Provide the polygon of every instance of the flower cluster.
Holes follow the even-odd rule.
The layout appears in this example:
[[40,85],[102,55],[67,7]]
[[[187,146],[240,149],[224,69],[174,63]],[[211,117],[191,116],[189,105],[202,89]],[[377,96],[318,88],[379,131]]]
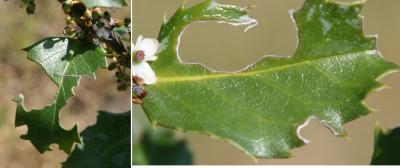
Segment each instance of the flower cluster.
[[[106,11],[102,12],[101,8],[88,8],[79,0],[57,0],[62,4],[62,8],[65,14],[66,25],[63,32],[65,36],[84,42],[94,44],[102,48],[106,52],[106,56],[110,59],[110,63],[108,67],[109,71],[115,71],[115,75],[117,78],[118,85],[117,90],[127,90],[131,83],[131,50],[129,46],[131,39],[131,19],[127,18],[120,20],[112,18],[110,12]],[[33,14],[35,10],[36,6],[35,0],[23,0],[22,2],[27,6],[26,10],[28,14]]]
[[151,85],[157,82],[156,74],[152,69],[148,61],[153,61],[157,60],[156,54],[158,50],[159,46],[159,42],[155,39],[147,38],[143,38],[143,36],[139,36],[136,42],[136,46],[132,44],[133,53],[132,62],[133,88],[132,86],[133,98],[133,104],[143,104],[143,98],[147,95],[147,91],[144,89],[144,85]]
[[87,8],[82,2],[75,0],[59,0],[62,4],[63,9],[66,16],[66,25],[64,29],[64,35],[73,38],[95,44],[103,48],[111,62],[107,68],[111,71],[115,71],[115,75],[117,78],[118,85],[117,90],[127,90],[130,85],[130,70],[131,66],[130,62],[131,58],[131,54],[129,46],[131,31],[131,21],[129,17],[122,20],[113,19],[110,12],[106,11],[102,12],[100,8]]
[[113,40],[114,29],[117,29],[123,27],[130,33],[130,19],[128,18],[121,20],[115,20],[111,18],[111,14],[107,11],[102,12],[100,8],[96,8],[90,9],[86,8],[84,4],[78,1],[74,0],[61,0],[62,2],[64,13],[67,15],[66,20],[66,26],[64,30],[64,34],[76,38],[91,41],[98,45],[102,42]]

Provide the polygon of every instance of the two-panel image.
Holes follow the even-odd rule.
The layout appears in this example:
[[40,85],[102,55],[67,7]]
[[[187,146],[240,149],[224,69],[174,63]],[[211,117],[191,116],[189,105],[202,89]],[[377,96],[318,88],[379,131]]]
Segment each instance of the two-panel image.
[[125,168],[148,165],[330,165],[400,165],[400,76],[397,72],[400,68],[400,22],[398,11],[400,1],[395,0],[171,0],[7,0],[0,3],[0,168]]

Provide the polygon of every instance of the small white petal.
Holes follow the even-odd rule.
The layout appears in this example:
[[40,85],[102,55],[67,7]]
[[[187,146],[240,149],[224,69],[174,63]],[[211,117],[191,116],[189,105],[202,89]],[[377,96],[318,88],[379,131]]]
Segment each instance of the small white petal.
[[143,38],[143,36],[141,35],[137,38],[135,46],[136,48],[133,49],[137,51],[138,49],[137,48],[138,44],[140,44]]
[[144,51],[144,52],[146,56],[150,55],[154,55],[156,54],[159,47],[159,43],[156,39],[148,38],[144,38],[139,41],[141,42],[137,42],[135,48],[136,46],[135,50],[140,50]]
[[158,59],[158,57],[153,55],[145,55],[143,62],[144,61],[154,61]]
[[110,23],[109,21],[110,26],[115,24],[114,20],[111,18],[110,19]]
[[133,64],[132,67],[133,76],[137,76],[143,79],[145,84],[147,85],[151,85],[156,83],[157,81],[156,75],[154,71],[152,69],[148,63],[143,61],[144,62],[142,62],[138,64]]

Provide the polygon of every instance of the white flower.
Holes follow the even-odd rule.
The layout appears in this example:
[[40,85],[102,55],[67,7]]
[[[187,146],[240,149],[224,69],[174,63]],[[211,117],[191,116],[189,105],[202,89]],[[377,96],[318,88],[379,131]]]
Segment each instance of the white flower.
[[132,68],[133,76],[137,76],[143,79],[146,85],[150,85],[155,84],[157,80],[156,75],[155,73],[147,62],[148,61],[155,61],[158,57],[154,55],[157,53],[159,46],[159,42],[155,39],[147,38],[143,38],[143,36],[139,36],[136,42],[136,46],[132,44],[133,52],[133,63]]

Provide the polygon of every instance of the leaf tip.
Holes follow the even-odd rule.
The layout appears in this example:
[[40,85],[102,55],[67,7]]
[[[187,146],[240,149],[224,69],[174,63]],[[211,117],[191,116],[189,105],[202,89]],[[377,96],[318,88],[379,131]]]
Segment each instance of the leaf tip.
[[74,142],[75,142],[79,144],[83,144],[82,138],[79,136],[78,125],[77,123],[72,129],[71,131],[73,131],[74,137],[73,136]]
[[17,102],[15,103],[21,104],[22,103],[24,99],[24,95],[20,94],[19,94],[13,98],[12,101]]
[[168,21],[167,13],[164,13],[163,18],[163,24],[162,22],[163,25],[162,26],[166,25]]
[[244,31],[245,33],[249,30],[257,26],[258,25],[258,21],[256,19],[252,18],[250,18],[252,19],[248,21],[245,25],[248,25],[245,29]]
[[186,4],[188,0],[183,0],[181,6],[179,7],[183,10],[184,9]]

